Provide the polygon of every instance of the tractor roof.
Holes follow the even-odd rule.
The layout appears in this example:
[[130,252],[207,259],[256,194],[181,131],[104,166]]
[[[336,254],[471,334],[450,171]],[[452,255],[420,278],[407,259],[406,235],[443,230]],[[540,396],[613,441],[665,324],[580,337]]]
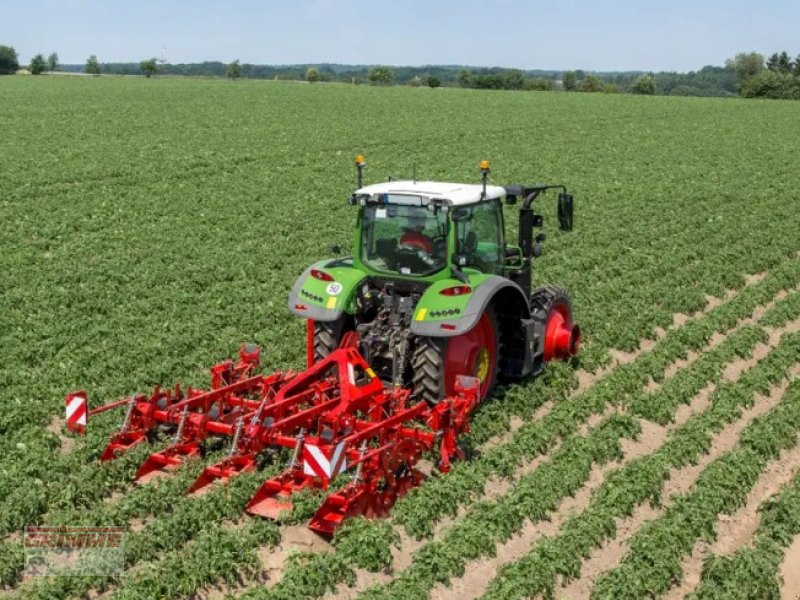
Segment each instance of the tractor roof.
[[[482,184],[472,184],[420,181],[390,181],[366,186],[356,191],[356,195],[400,194],[420,196],[429,199],[441,199],[454,206],[472,204],[481,201],[483,189]],[[486,199],[490,200],[506,196],[506,190],[501,186],[486,185]]]

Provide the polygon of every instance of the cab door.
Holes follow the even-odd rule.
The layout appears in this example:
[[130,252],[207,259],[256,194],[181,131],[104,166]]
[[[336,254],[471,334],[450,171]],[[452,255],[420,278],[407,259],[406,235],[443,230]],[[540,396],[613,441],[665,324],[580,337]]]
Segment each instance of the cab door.
[[485,273],[502,274],[504,245],[502,207],[499,200],[493,200],[454,208],[454,216],[456,236],[456,253],[466,258],[466,266],[475,268]]

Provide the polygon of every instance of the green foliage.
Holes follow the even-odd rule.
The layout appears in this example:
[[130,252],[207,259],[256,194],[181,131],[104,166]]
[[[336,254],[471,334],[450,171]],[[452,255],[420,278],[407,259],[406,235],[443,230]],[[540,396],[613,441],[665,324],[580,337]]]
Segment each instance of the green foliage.
[[507,72],[504,77],[504,83],[503,88],[511,90],[522,90],[525,86],[525,76],[520,70],[512,69]]
[[630,88],[630,92],[634,94],[645,95],[654,95],[656,92],[655,80],[651,74],[643,74],[638,77]]
[[158,66],[156,58],[150,58],[140,62],[140,66],[141,72],[145,75],[146,79],[151,77],[158,72]]
[[[20,597],[82,597],[111,585],[119,594],[203,593],[202,587],[253,576],[252,547],[272,544],[280,527],[260,535],[256,520],[243,519],[244,534],[231,532],[244,504],[273,468],[241,476],[197,499],[181,496],[199,464],[149,486],[132,486],[129,480],[151,445],[113,463],[97,464],[97,456],[122,415],[108,413],[92,418],[88,434],[62,455],[62,434],[47,430],[53,415],[63,415],[63,393],[85,386],[94,405],[148,389],[153,382],[205,385],[208,365],[233,353],[244,338],[264,345],[264,370],[303,368],[303,325],[285,312],[285,297],[306,264],[328,255],[328,242],[351,236],[353,211],[341,200],[354,186],[349,155],[394,140],[415,140],[417,151],[367,152],[375,181],[417,159],[435,179],[468,180],[476,175],[463,158],[479,146],[491,149],[497,181],[529,181],[535,163],[543,178],[573,185],[582,218],[580,230],[567,235],[548,227],[547,253],[536,263],[536,280],[557,282],[573,291],[577,317],[586,335],[579,365],[594,370],[609,362],[609,348],[632,350],[658,326],[668,329],[676,312],[692,313],[706,306],[704,295],[739,289],[734,299],[668,333],[634,362],[617,368],[589,391],[573,397],[576,364],[551,364],[543,378],[505,386],[473,416],[470,439],[477,456],[445,477],[432,477],[395,506],[391,523],[425,537],[444,515],[464,512],[456,522],[464,547],[431,547],[421,556],[438,578],[460,571],[465,557],[488,552],[491,544],[465,523],[481,523],[490,539],[501,539],[519,518],[541,518],[558,499],[581,485],[588,461],[615,455],[623,421],[603,439],[576,435],[589,419],[610,407],[631,408],[650,378],[665,382],[667,404],[677,407],[722,355],[698,362],[697,369],[668,385],[664,372],[675,359],[697,350],[799,279],[795,253],[800,216],[792,203],[795,144],[783,134],[798,126],[797,112],[789,103],[694,101],[552,94],[420,93],[414,90],[301,85],[166,79],[153,89],[132,78],[99,82],[78,78],[8,78],[2,87],[15,108],[0,115],[4,228],[0,232],[0,342],[6,367],[0,417],[0,576],[4,584],[18,585],[22,547],[11,534],[25,524],[103,523],[131,525],[123,579],[43,578],[21,584]],[[318,556],[297,555],[277,586],[251,593],[272,598],[311,598],[353,579],[356,567],[387,569],[391,540],[382,541],[387,521],[358,521],[348,542]],[[610,487],[604,508],[566,539],[542,546],[556,557],[525,576],[540,577],[559,564],[570,574],[593,540],[604,540],[623,507],[612,503]],[[490,506],[476,501],[489,478],[503,478],[559,445],[575,452],[548,456],[543,473],[523,482],[520,492]],[[736,418],[739,395],[674,443],[671,464],[697,455],[720,419]],[[649,461],[611,480],[622,497],[658,498],[663,470]],[[513,416],[525,422],[512,436],[489,449],[481,444],[505,431]],[[755,335],[749,328],[724,350],[745,354]],[[521,137],[535,125],[537,139],[558,140],[558,144],[519,144]],[[744,287],[743,273],[769,272],[764,281]],[[541,209],[549,226],[554,213],[553,198],[545,195]],[[358,105],[358,128],[339,108]],[[546,401],[553,407],[540,422],[531,417]],[[288,202],[301,188],[314,202]],[[506,524],[500,506],[517,507]],[[781,304],[772,320],[794,314]],[[276,174],[265,187],[265,169]],[[169,581],[171,569],[185,581]],[[542,501],[541,511],[525,503]]]
[[383,85],[390,84],[393,80],[393,72],[388,66],[377,66],[370,69],[368,77],[370,82]]
[[242,71],[240,63],[238,59],[237,59],[232,62],[228,64],[226,71],[226,77],[232,80],[236,80],[241,77]]
[[[800,380],[788,390],[784,399],[780,404],[746,428],[741,437],[740,445],[711,464],[701,475],[691,491],[678,497],[662,516],[645,524],[630,541],[630,550],[620,566],[604,575],[597,582],[592,595],[598,598],[641,598],[648,594],[667,592],[674,580],[681,578],[681,559],[690,553],[696,541],[711,536],[719,513],[732,514],[745,503],[748,493],[769,461],[777,459],[781,451],[795,446],[800,428]],[[795,338],[795,352],[800,349]]]
[[408,85],[411,87],[420,87],[422,83],[422,79],[418,76],[415,76],[408,81]]
[[563,74],[562,79],[563,86],[565,91],[576,91],[577,89],[578,82],[576,74],[574,71],[568,71]]
[[426,85],[431,88],[437,88],[441,86],[441,80],[435,75],[430,75],[426,77]]
[[525,81],[525,89],[535,91],[550,91],[554,89],[554,85],[552,81],[547,79],[541,78],[536,78]]
[[472,83],[472,79],[471,74],[468,70],[462,69],[458,72],[457,79],[458,83],[460,87],[466,88],[471,87]]
[[603,90],[602,88],[603,93],[610,94],[615,94],[620,93],[620,90],[618,86],[614,84],[605,82],[603,85]]
[[754,52],[748,53],[739,53],[732,59],[726,60],[726,66],[734,70],[736,73],[738,84],[740,90],[744,88],[749,80],[761,72],[765,69],[763,55]]
[[59,66],[59,58],[57,52],[52,52],[47,59],[47,70],[53,72],[58,70]]
[[306,70],[305,79],[310,83],[314,83],[322,81],[322,75],[319,69],[315,67],[310,67]]
[[32,75],[39,75],[43,73],[47,68],[47,62],[42,54],[38,54],[33,57],[29,66],[29,70]]
[[786,74],[791,74],[793,70],[793,67],[791,59],[789,55],[785,50],[780,53],[775,53],[767,59],[766,64],[767,69],[776,72]]
[[[528,554],[518,561],[502,568],[484,596],[488,600],[501,599],[507,600],[538,595],[553,597],[558,574],[569,580],[579,576],[581,559],[616,533],[616,519],[630,515],[636,506],[648,501],[655,506],[660,505],[663,482],[672,470],[696,463],[700,455],[709,451],[712,436],[726,425],[740,418],[743,410],[752,405],[756,392],[766,393],[770,387],[783,379],[789,366],[795,362],[800,348],[800,335],[796,334],[784,338],[779,346],[738,382],[721,385],[713,395],[708,409],[691,417],[685,424],[671,433],[667,442],[655,452],[633,460],[624,467],[608,475],[586,509],[570,518],[555,537],[536,543]],[[764,423],[754,423],[742,436],[752,440],[715,464],[721,465],[700,478],[709,484],[699,484],[689,502],[698,504],[689,508],[684,500],[673,504],[662,520],[653,521],[635,535],[632,550],[621,566],[600,578],[592,593],[597,598],[642,598],[650,594],[663,593],[679,573],[681,557],[692,548],[695,537],[710,530],[706,520],[722,511],[730,512],[745,498],[747,487],[738,485],[739,480],[753,482],[768,459],[776,456],[778,449],[794,443],[800,420],[794,420],[794,413],[800,410],[800,401],[793,401],[771,412]],[[759,446],[773,427],[779,427],[774,444]],[[702,519],[680,518],[684,508],[692,514],[701,514]]]
[[577,91],[582,92],[598,92],[603,91],[603,82],[596,76],[591,74],[588,75],[579,82],[577,89]]
[[84,68],[84,72],[88,74],[97,75],[101,74],[101,67],[96,55],[90,55],[85,64]]
[[0,45],[0,75],[13,74],[19,69],[18,56],[15,49],[12,47],[4,45]]
[[742,96],[752,98],[795,99],[800,99],[800,77],[794,76],[787,72],[772,70],[764,70],[748,79],[742,86],[741,91]]

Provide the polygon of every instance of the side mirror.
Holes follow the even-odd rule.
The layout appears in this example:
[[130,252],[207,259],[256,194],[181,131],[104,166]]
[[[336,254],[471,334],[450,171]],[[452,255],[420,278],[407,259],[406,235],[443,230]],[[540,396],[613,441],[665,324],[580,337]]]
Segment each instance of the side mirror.
[[558,217],[560,229],[564,231],[571,231],[573,228],[573,195],[563,192],[558,195]]

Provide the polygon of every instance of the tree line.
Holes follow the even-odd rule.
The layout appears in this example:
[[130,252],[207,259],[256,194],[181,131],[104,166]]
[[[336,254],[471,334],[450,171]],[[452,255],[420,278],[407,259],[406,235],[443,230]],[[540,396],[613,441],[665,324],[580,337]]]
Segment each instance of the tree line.
[[[711,96],[732,96],[800,99],[800,55],[793,59],[784,50],[766,57],[755,52],[741,53],[726,61],[724,66],[706,66],[699,70],[686,73],[670,72],[587,72],[579,69],[566,71],[495,68],[471,68],[453,65],[434,65],[419,67],[358,66],[332,64],[258,65],[234,61],[228,64],[217,61],[183,64],[170,64],[155,58],[147,58],[138,63],[102,63],[92,54],[83,65],[61,65],[55,51],[46,58],[38,53],[27,67],[33,75],[60,70],[90,74],[143,75],[148,78],[159,73],[175,76],[194,76],[265,79],[304,80],[310,83],[324,82],[369,83],[379,85],[444,86],[480,89],[629,93],[646,95]],[[0,45],[0,74],[16,73],[20,67],[16,52],[12,47]]]

